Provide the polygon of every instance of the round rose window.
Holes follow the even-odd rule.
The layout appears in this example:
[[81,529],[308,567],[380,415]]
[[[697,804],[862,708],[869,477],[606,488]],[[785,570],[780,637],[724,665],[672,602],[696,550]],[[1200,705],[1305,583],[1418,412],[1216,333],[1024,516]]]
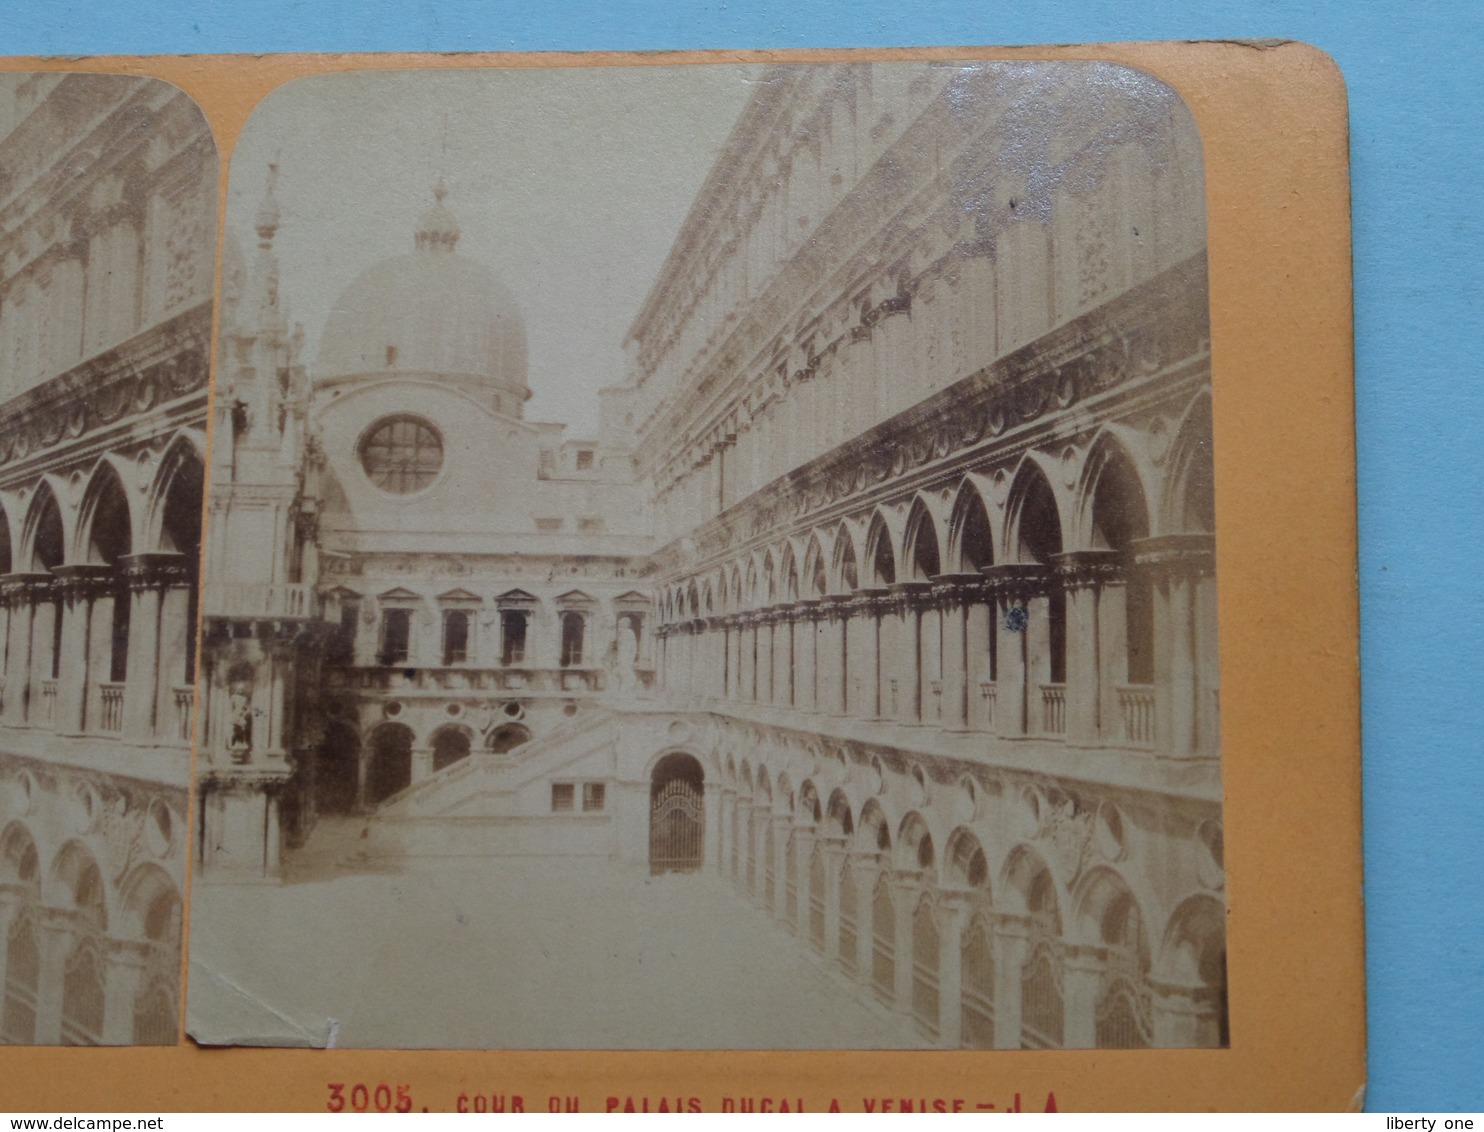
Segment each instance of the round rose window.
[[359,450],[363,468],[372,482],[384,490],[396,493],[412,493],[427,487],[437,475],[443,463],[443,448],[441,436],[431,424],[419,418],[408,416],[386,418],[373,426],[363,438]]

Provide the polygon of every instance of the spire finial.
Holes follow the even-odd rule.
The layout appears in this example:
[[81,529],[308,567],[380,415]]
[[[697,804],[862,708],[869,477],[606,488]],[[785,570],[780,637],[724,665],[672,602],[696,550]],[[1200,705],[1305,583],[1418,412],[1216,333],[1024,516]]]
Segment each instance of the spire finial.
[[280,155],[277,152],[269,163],[265,189],[255,220],[255,227],[259,237],[265,247],[272,241],[280,221],[280,215],[275,193],[279,170]]
[[459,236],[459,227],[455,218],[443,204],[449,188],[440,174],[433,188],[434,206],[426,212],[419,222],[415,235],[415,246],[421,250],[452,252],[456,246]]

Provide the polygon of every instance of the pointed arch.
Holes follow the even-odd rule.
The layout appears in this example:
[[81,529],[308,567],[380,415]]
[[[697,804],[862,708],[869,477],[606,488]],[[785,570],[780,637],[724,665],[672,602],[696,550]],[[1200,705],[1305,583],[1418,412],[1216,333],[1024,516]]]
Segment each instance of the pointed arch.
[[870,798],[863,804],[858,824],[857,845],[861,850],[889,854],[894,843],[892,831],[896,826],[877,798]]
[[1144,479],[1137,462],[1120,436],[1109,429],[1099,436],[1088,456],[1080,492],[1083,535],[1088,547],[1117,554],[1123,564],[1124,669],[1122,676],[1130,685],[1153,686],[1155,666],[1154,598],[1152,581],[1146,571],[1134,568],[1134,547],[1150,535],[1150,516]]
[[1102,431],[1090,449],[1079,480],[1077,510],[1078,544],[1089,549],[1114,551],[1127,555],[1131,543],[1149,536],[1151,526],[1145,475],[1121,431],[1110,426]]
[[170,945],[179,943],[183,903],[179,888],[166,870],[156,863],[144,862],[131,869],[120,886],[119,895],[120,921],[114,934],[119,938]]
[[106,933],[111,918],[107,887],[95,856],[81,841],[75,839],[66,843],[58,853],[51,867],[51,890],[48,901],[78,913],[89,929]]
[[206,483],[204,435],[193,429],[185,429],[177,433],[167,445],[147,493],[142,521],[138,529],[138,546],[152,551],[180,553],[199,557]]
[[1188,407],[1175,435],[1167,465],[1168,469],[1165,493],[1161,508],[1161,533],[1215,533],[1214,495],[1214,466],[1212,446],[1213,428],[1210,391],[1201,391]]
[[996,559],[993,536],[993,529],[983,494],[978,484],[966,477],[960,486],[950,515],[947,559],[953,572],[962,574],[975,573],[994,564]]
[[938,865],[937,848],[928,822],[920,812],[913,810],[904,816],[899,826],[896,849],[896,864],[898,868],[921,870],[936,878]]
[[1057,936],[1061,934],[1062,888],[1044,857],[1036,849],[1021,843],[1011,850],[1002,869],[997,888],[1001,896],[1004,910],[1022,914],[1034,914],[1038,912],[1054,920]]
[[810,532],[804,556],[800,580],[800,596],[809,599],[823,598],[829,591],[828,575],[825,566],[825,556],[819,532]]
[[12,821],[0,836],[0,883],[40,886],[40,860],[36,842],[28,827],[20,821]]
[[866,580],[869,587],[878,588],[894,584],[898,579],[896,556],[893,550],[891,532],[881,512],[877,511],[873,514],[866,536]]
[[14,569],[12,535],[10,516],[6,507],[0,503],[0,575],[12,573]]
[[764,552],[761,571],[760,605],[770,606],[776,603],[778,599],[778,581],[776,565],[773,553],[771,548]]
[[947,841],[944,862],[945,883],[957,888],[981,893],[987,901],[991,895],[989,869],[987,857],[978,836],[966,826],[959,826],[953,830]]
[[830,833],[847,839],[853,838],[856,826],[851,800],[843,789],[837,787],[830,796],[826,812],[826,821]]
[[806,823],[817,823],[823,819],[823,810],[815,784],[812,780],[806,779],[801,784],[799,791],[799,802],[802,813],[802,820]]
[[938,526],[923,498],[919,496],[914,501],[908,514],[903,547],[903,580],[928,581],[942,573],[942,553],[939,541]]
[[76,544],[69,561],[99,565],[113,566],[122,558],[135,552],[135,531],[137,527],[132,514],[132,501],[124,483],[124,478],[111,456],[105,456],[98,462],[84,491],[78,513]]
[[473,746],[473,732],[465,724],[451,723],[442,726],[435,730],[430,739],[430,745],[432,749],[432,768],[435,773],[469,757]]
[[832,562],[833,592],[845,594],[851,593],[860,588],[861,576],[855,546],[855,541],[848,526],[842,521],[835,534]]
[[779,600],[786,602],[796,602],[800,597],[800,581],[796,555],[792,544],[785,544],[780,561],[779,574],[780,581],[779,590]]
[[1225,913],[1220,900],[1206,893],[1199,893],[1180,901],[1169,918],[1154,966],[1154,978],[1171,985],[1187,987],[1198,992],[1198,1000],[1206,1009],[1194,1035],[1194,1046],[1223,1047],[1230,1045],[1226,948]]
[[34,493],[23,525],[21,558],[27,572],[44,573],[66,561],[67,537],[63,511],[58,500],[56,489],[48,479],[43,479]]
[[1007,548],[1007,558],[1022,564],[1047,564],[1052,557],[1061,553],[1065,544],[1061,508],[1047,472],[1033,456],[1027,454],[1016,471],[1007,500],[1007,535],[1004,544]]

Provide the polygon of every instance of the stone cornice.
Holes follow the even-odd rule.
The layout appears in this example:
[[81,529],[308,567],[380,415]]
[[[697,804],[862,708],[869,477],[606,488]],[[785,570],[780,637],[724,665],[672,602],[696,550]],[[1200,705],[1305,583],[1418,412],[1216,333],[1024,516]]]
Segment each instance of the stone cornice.
[[[1207,257],[1203,251],[1071,321],[771,483],[690,533],[698,569],[746,544],[777,535],[891,481],[975,451],[992,451],[1001,438],[1120,386],[1155,377],[1174,364],[1198,360],[1208,355]],[[682,557],[677,543],[657,550],[651,562],[662,571]]]
[[26,459],[93,431],[193,392],[205,392],[209,371],[207,351],[211,329],[211,304],[203,302],[151,327],[126,342],[41,383],[2,407],[7,426],[0,433],[0,467]]

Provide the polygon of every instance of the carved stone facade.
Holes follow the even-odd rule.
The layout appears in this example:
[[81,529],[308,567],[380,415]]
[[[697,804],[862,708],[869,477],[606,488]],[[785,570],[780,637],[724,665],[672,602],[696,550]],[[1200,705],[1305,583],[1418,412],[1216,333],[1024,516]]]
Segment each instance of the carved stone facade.
[[54,73],[0,76],[0,621],[5,657],[0,696],[0,964],[4,970],[3,1039],[20,1044],[175,1044],[178,1032],[181,911],[188,843],[187,796],[191,739],[217,166],[211,135],[196,105],[167,84],[123,77]]
[[[407,256],[370,268],[337,307],[334,347],[305,365],[277,303],[272,195],[259,212],[260,263],[231,296],[212,509],[220,591],[207,598],[206,878],[273,877],[314,859],[317,818],[356,814],[358,857],[596,855],[655,872],[710,870],[900,1017],[910,1040],[953,1047],[1220,1046],[1227,1038],[1205,201],[1198,134],[1176,95],[1151,77],[1105,64],[894,64],[779,67],[758,82],[627,336],[625,381],[602,391],[601,446],[523,420],[524,354],[511,347],[514,298],[467,264],[444,274],[468,285],[437,300],[442,327],[486,326],[499,351],[457,365],[458,349],[394,340],[434,256],[453,256],[459,232],[440,191]],[[446,358],[436,373],[412,366],[410,356]]]
[[[712,181],[633,330],[632,403],[644,407],[639,459],[675,539],[654,553],[660,685],[669,705],[692,704],[718,721],[716,742],[702,754],[708,792],[719,787],[721,841],[712,864],[933,1040],[951,1046],[1222,1045],[1226,1036],[1210,373],[1202,181],[1195,128],[1175,95],[1148,78],[1090,63],[1033,76],[1009,66],[919,69],[889,111],[878,102],[890,67],[803,68],[780,73],[738,124],[724,160],[761,174]],[[772,254],[752,255],[760,229],[773,233]]]

